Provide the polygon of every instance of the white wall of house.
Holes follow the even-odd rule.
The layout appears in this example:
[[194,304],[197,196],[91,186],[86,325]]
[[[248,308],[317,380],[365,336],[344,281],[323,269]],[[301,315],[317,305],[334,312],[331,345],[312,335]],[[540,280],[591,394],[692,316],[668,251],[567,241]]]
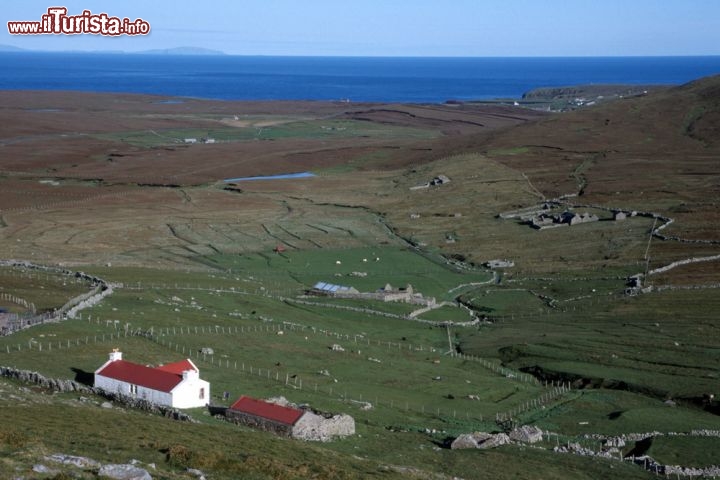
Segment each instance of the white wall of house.
[[101,388],[106,391],[114,393],[118,393],[135,398],[146,400],[155,404],[174,407],[173,402],[173,397],[170,393],[158,391],[137,385],[133,385],[122,381],[95,374],[95,386]]
[[184,372],[184,380],[172,390],[172,406],[175,408],[193,408],[206,406],[210,401],[210,386],[209,382],[199,379],[197,372]]

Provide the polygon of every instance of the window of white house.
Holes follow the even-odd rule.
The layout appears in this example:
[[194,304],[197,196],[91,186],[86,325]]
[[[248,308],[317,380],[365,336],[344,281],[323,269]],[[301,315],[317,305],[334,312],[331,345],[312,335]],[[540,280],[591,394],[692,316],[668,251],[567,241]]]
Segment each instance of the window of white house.
[[200,388],[199,395],[199,399],[204,399],[205,397],[205,390],[204,388]]
[[129,393],[132,395],[137,395],[137,385],[130,385],[129,388]]

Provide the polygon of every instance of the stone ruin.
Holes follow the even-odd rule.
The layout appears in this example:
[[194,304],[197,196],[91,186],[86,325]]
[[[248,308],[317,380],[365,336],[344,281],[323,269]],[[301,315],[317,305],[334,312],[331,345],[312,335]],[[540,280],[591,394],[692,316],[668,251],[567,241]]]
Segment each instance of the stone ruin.
[[411,187],[410,186],[410,190],[416,190],[429,188],[431,186],[436,186],[445,185],[451,182],[450,178],[443,174],[440,174],[431,180],[421,184]]
[[455,439],[451,445],[451,449],[487,449],[494,448],[514,442],[532,444],[542,441],[543,437],[543,433],[541,429],[535,426],[525,425],[512,430],[509,434],[503,433],[498,433],[494,434],[483,432],[476,432],[468,434],[462,434]]
[[491,269],[502,268],[510,268],[515,266],[514,261],[505,259],[492,259],[494,260],[489,260],[484,263],[484,266]]
[[347,437],[355,434],[355,423],[353,417],[345,414],[340,414],[329,416],[325,416],[306,409],[305,413],[295,425],[292,430],[291,436],[300,440],[327,442],[339,437]]
[[450,448],[454,450],[461,449],[488,449],[511,443],[510,437],[504,433],[493,434],[484,432],[477,432],[469,434],[462,434],[453,441]]
[[586,223],[596,222],[600,220],[597,215],[586,212],[580,214],[570,211],[565,211],[559,214],[540,213],[526,221],[534,228],[540,230],[565,226],[571,226]]
[[[318,282],[310,289],[306,291],[306,294],[314,296],[326,296],[343,299],[376,300],[386,302],[402,302],[415,305],[432,306],[436,304],[436,299],[433,297],[425,297],[419,292],[415,292],[412,285],[408,284],[404,287],[395,288],[389,283],[373,292],[359,292],[356,288],[331,284],[324,282]],[[362,277],[364,272],[352,272],[352,273]]]

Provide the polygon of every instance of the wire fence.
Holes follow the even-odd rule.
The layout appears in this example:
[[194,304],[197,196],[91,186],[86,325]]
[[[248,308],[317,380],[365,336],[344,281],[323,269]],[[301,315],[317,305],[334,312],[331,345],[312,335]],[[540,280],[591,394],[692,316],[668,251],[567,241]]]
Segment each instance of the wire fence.
[[[291,323],[270,323],[241,326],[179,326],[133,330],[127,322],[123,327],[118,320],[102,320],[96,317],[94,323],[105,325],[114,330],[108,333],[62,340],[45,340],[31,339],[26,343],[8,344],[1,353],[8,354],[25,351],[49,352],[77,348],[92,344],[114,343],[123,338],[134,337],[145,338],[167,349],[197,361],[202,361],[211,367],[225,369],[297,390],[303,390],[347,403],[356,405],[363,409],[388,408],[403,412],[434,416],[439,419],[453,419],[478,422],[492,422],[503,423],[519,415],[549,404],[571,390],[568,384],[543,384],[530,375],[509,369],[483,358],[449,351],[449,357],[459,361],[470,362],[512,381],[524,382],[545,389],[544,393],[536,399],[526,401],[507,411],[485,414],[475,410],[426,405],[405,399],[395,399],[364,395],[345,386],[323,385],[291,372],[257,365],[247,361],[218,357],[213,352],[203,348],[195,348],[178,342],[175,337],[195,337],[199,335],[276,335],[290,332],[327,337],[335,341],[351,342],[355,345],[382,348],[392,353],[443,353],[436,347],[371,339],[359,335],[343,334],[324,329]],[[89,316],[88,322],[94,322]]]

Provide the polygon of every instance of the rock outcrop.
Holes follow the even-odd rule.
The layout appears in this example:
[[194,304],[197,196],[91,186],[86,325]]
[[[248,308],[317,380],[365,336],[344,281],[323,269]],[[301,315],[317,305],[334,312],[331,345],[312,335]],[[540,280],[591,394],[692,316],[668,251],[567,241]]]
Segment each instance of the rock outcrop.
[[101,478],[109,478],[115,480],[152,480],[152,478],[148,471],[134,465],[128,464],[110,464],[101,466],[97,475]]
[[463,434],[457,437],[451,444],[451,449],[488,449],[495,448],[499,446],[511,443],[510,437],[504,433],[492,434],[484,432],[476,432],[469,434]]
[[515,429],[509,434],[509,438],[514,441],[533,444],[543,440],[543,431],[537,427],[529,425],[525,425]]

